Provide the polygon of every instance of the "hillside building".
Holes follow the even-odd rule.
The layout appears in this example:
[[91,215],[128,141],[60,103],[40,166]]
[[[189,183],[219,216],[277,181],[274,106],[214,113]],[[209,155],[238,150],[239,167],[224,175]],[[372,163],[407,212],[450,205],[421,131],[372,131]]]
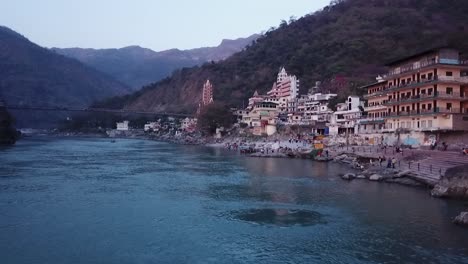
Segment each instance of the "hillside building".
[[284,67],[280,69],[278,74],[276,83],[274,83],[272,89],[266,93],[269,98],[274,98],[278,99],[279,107],[280,111],[284,113],[284,112],[288,112],[288,102],[293,101],[298,97],[299,91],[299,81],[296,76],[292,75],[288,75]]
[[389,71],[380,82],[364,87],[367,91],[365,98],[368,99],[369,118],[384,119],[384,128],[380,131],[385,132],[426,131],[468,131],[468,62],[460,59],[459,51],[448,48],[438,48],[429,50],[388,64]]
[[329,132],[330,135],[349,134],[354,134],[357,130],[358,121],[359,121],[363,113],[362,109],[363,103],[358,96],[349,96],[345,102],[337,105],[337,111],[333,113],[333,114],[329,123],[328,122]]
[[117,131],[128,131],[129,129],[129,121],[125,121],[121,122],[117,122],[116,124],[116,127]]
[[209,80],[207,80],[204,84],[203,86],[201,100],[198,107],[197,114],[200,114],[201,110],[206,106],[212,103],[213,103],[213,86]]

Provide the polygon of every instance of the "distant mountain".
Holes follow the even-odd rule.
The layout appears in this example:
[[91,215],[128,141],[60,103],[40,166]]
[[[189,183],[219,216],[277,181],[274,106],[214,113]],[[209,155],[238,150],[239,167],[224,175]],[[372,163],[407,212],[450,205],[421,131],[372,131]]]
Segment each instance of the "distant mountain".
[[[87,106],[97,100],[101,100],[110,96],[123,95],[131,91],[129,87],[94,69],[83,64],[77,60],[65,57],[33,43],[21,35],[6,27],[0,26],[0,100],[3,99],[7,104],[43,106],[65,106],[74,107]],[[19,121],[24,120],[26,115],[20,115]]]
[[201,64],[208,61],[218,61],[223,60],[235,53],[240,51],[260,36],[255,34],[247,38],[241,38],[233,40],[223,40],[219,46],[215,47],[208,47],[189,50],[182,50],[174,49],[158,52],[137,46],[131,46],[119,49],[93,49],[71,48],[59,49],[61,48],[51,48],[55,52],[79,60],[85,64],[105,73],[126,84],[135,90],[139,89],[143,86],[160,80],[170,75],[174,70],[186,67],[190,67]]
[[385,62],[437,46],[450,45],[468,53],[468,4],[466,0],[334,0],[330,5],[319,11],[294,21],[282,22],[278,28],[268,31],[247,48],[225,60],[215,63],[206,63],[201,66],[177,71],[170,77],[165,79],[129,96],[107,100],[103,105],[132,109],[194,112],[201,95],[202,85],[208,78],[214,84],[214,101],[221,101],[233,106],[240,106],[257,90],[264,94],[275,80],[279,68],[284,65],[289,73],[297,76],[300,80],[302,94],[314,85],[316,81],[324,81],[324,91],[334,91],[341,95],[363,92],[356,88],[374,79],[376,75],[385,71]]
[[123,95],[130,91],[127,86],[96,70],[84,65],[78,61],[57,54],[35,44],[19,34],[8,28],[0,26],[0,97],[9,104],[17,104],[51,106],[86,106],[95,101],[114,95]]

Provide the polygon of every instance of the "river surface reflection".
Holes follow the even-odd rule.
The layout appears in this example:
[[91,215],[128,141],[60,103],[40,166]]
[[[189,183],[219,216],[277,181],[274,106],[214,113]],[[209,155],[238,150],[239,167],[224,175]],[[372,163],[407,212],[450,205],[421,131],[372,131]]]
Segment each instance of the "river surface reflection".
[[115,144],[106,139],[29,138],[21,141],[14,147],[0,149],[0,263],[468,263],[468,229],[453,225],[450,220],[467,206],[463,203],[429,198],[427,190],[395,185],[362,181],[343,182],[337,175],[349,169],[334,163],[318,163],[304,160],[246,158],[218,149],[188,146],[178,146],[157,142],[137,140],[118,140]]

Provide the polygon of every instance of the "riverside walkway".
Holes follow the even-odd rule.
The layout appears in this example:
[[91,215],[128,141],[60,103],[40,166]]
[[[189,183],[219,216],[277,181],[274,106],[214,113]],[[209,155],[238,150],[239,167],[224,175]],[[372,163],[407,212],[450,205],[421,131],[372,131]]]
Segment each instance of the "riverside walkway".
[[[411,171],[414,176],[427,182],[436,183],[443,177],[448,169],[462,165],[468,165],[468,156],[464,156],[461,152],[453,151],[428,150],[420,149],[403,149],[403,153],[396,153],[395,148],[388,147],[386,148],[382,148],[378,146],[351,146],[347,147],[333,147],[328,149],[333,157],[343,154],[352,154],[364,157],[376,159],[383,157],[387,159],[395,157],[397,160],[396,168],[402,171]],[[382,163],[382,167],[386,167],[388,165],[386,160]],[[380,166],[377,162],[373,161],[375,166]]]

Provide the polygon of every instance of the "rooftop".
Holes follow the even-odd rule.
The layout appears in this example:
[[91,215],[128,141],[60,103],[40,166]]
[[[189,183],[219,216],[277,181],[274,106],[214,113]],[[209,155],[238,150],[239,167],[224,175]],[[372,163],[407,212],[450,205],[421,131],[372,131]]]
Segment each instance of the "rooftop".
[[434,47],[430,49],[424,50],[409,56],[401,58],[388,62],[385,66],[391,67],[409,60],[413,59],[429,54],[436,52],[442,49],[453,49],[453,48],[445,46],[440,46],[438,47]]

